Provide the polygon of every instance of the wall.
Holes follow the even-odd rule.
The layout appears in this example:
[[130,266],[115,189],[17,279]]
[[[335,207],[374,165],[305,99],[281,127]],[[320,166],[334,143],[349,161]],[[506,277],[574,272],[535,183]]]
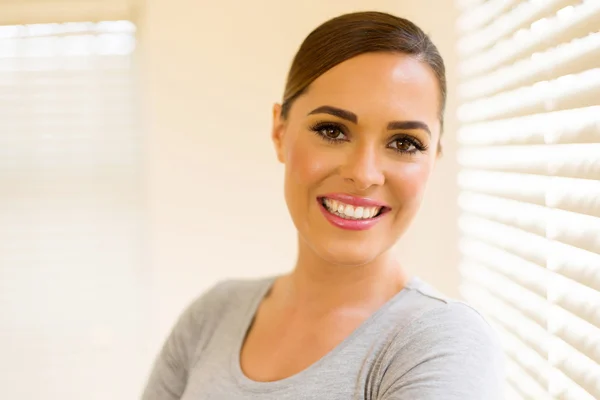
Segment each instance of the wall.
[[135,15],[143,0],[0,0],[0,25],[13,25],[27,23],[52,23],[82,21],[96,21],[120,19],[131,19]]
[[192,0],[148,0],[141,26],[148,136],[147,154],[150,237],[149,253],[154,277],[156,340],[162,337],[184,305],[217,280],[229,277],[255,276],[283,272],[292,268],[295,257],[295,232],[284,203],[282,185],[282,166],[277,164],[269,137],[271,105],[280,99],[286,74],[293,55],[307,33],[324,20],[344,12],[373,9],[395,13],[412,19],[430,33],[449,64],[450,98],[446,128],[445,156],[433,176],[428,196],[413,228],[398,245],[399,255],[411,271],[426,279],[448,294],[456,295],[458,278],[456,267],[456,174],[454,132],[455,125],[453,33],[454,17],[450,6],[441,9],[439,1],[319,1],[285,2],[270,0],[246,2],[230,0],[215,2]]
[[[144,105],[147,220],[145,261],[123,271],[114,263],[101,270],[105,280],[89,282],[88,298],[103,289],[102,282],[120,282],[121,298],[109,289],[93,300],[101,308],[88,314],[89,321],[99,321],[98,312],[107,315],[107,323],[85,334],[70,328],[84,326],[78,316],[68,310],[86,308],[81,299],[66,294],[87,288],[52,281],[57,297],[66,304],[60,319],[53,319],[44,303],[34,315],[19,299],[26,296],[32,284],[47,288],[49,280],[41,273],[22,286],[3,280],[16,295],[1,306],[12,314],[36,322],[47,321],[45,336],[57,338],[41,344],[18,332],[9,338],[19,337],[19,341],[5,340],[3,364],[2,397],[20,399],[23,393],[44,392],[49,386],[65,400],[79,399],[84,392],[88,398],[126,399],[141,390],[143,377],[167,331],[184,305],[220,278],[279,274],[292,268],[295,257],[295,233],[283,201],[282,168],[276,161],[269,137],[271,104],[280,99],[287,70],[294,53],[307,33],[326,19],[345,12],[369,9],[387,11],[413,19],[432,35],[449,64],[450,94],[454,93],[453,11],[434,0],[367,1],[363,0],[333,1],[305,0],[301,2],[221,0],[217,3],[199,0],[147,0],[144,8],[141,0],[0,0],[0,24],[137,17],[141,47],[139,62]],[[447,115],[446,156],[438,165],[422,210],[409,233],[399,243],[397,252],[408,268],[450,295],[456,295],[457,273],[455,184],[457,167],[454,161],[454,101],[451,95]],[[131,322],[137,308],[140,321],[151,312],[152,326]],[[14,333],[1,312],[0,334]],[[97,357],[85,357],[77,348],[97,351]],[[44,298],[38,295],[27,298],[33,308]],[[126,318],[136,328],[125,329],[126,322],[109,322]],[[88,281],[92,280],[83,267],[78,273]],[[89,254],[100,265],[104,258]],[[37,349],[43,345],[46,352],[42,357]],[[0,273],[6,274],[6,265],[0,265]],[[140,300],[150,293],[149,303]],[[48,268],[49,275],[61,272]]]

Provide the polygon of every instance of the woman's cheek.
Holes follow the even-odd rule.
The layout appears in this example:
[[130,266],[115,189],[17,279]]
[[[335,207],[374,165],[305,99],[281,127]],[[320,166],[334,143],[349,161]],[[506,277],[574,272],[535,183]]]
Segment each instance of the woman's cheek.
[[421,162],[417,162],[413,163],[408,163],[399,168],[396,168],[389,183],[393,191],[398,194],[400,202],[405,203],[415,200],[420,201],[426,186],[429,177],[430,167],[429,163]]
[[331,154],[322,148],[319,148],[307,140],[301,141],[300,140],[295,142],[288,153],[288,158],[286,167],[293,180],[299,184],[309,185],[317,183],[324,179],[331,170],[333,158]]

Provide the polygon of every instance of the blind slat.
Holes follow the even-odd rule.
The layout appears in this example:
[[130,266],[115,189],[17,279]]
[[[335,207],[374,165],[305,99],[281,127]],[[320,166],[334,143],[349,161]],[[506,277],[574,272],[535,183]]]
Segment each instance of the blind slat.
[[582,389],[596,399],[600,397],[600,366],[570,346],[559,338],[555,338],[553,342],[553,350],[551,351],[550,358],[552,365],[559,369]]
[[541,80],[553,80],[565,75],[582,73],[588,65],[599,65],[598,60],[600,56],[600,33],[593,33],[583,38],[577,38],[570,42],[563,44],[514,63],[477,78],[465,81],[459,88],[460,95],[468,101],[477,97],[493,95],[503,91],[513,90],[519,87],[532,85]]
[[546,265],[546,262],[551,242],[546,238],[499,223],[482,218],[470,215],[465,215],[460,217],[459,222],[459,231],[467,237],[479,238],[489,243],[506,250],[512,252],[522,258],[542,266]]
[[553,209],[549,215],[547,229],[547,237],[555,241],[567,244],[595,253],[600,254],[600,218],[561,210]]
[[596,180],[575,179],[569,178],[554,177],[549,185],[548,191],[546,199],[548,206],[553,208],[596,217],[600,217],[600,181]]
[[489,0],[476,7],[472,7],[466,11],[464,13],[458,20],[458,28],[464,31],[469,31],[481,27],[494,20],[497,15],[501,14],[506,10],[518,3],[518,0]]
[[600,329],[600,293],[584,285],[578,283],[567,278],[557,275],[550,281],[550,285],[548,291],[549,296],[553,303],[561,307],[565,310],[582,319],[590,323],[598,329]]
[[[514,379],[515,384],[521,384],[526,382],[526,386],[521,387],[522,393],[529,398],[534,395],[536,399],[541,398],[548,398],[545,389],[548,385],[548,380],[552,373],[552,368],[545,362],[546,356],[542,355],[523,345],[512,332],[506,329],[505,325],[509,319],[494,315],[490,318],[490,322],[502,335],[502,341],[508,358],[506,359],[507,375],[510,381],[514,369],[519,371],[519,377],[525,378],[525,382],[523,379]],[[476,288],[467,284],[460,288],[467,299],[478,300],[482,299],[481,294]],[[512,313],[512,316],[523,322],[528,320],[520,317],[518,313]]]
[[565,110],[495,121],[470,124],[459,129],[458,136],[460,144],[464,147],[494,145],[558,144],[565,143],[600,143],[600,105],[586,108]]
[[458,246],[465,258],[462,263],[467,263],[467,260],[473,260],[477,263],[482,264],[490,268],[540,296],[541,297],[547,297],[547,287],[551,272],[539,265],[519,257],[512,253],[482,241],[469,238],[462,238]]
[[585,319],[579,318],[575,315],[555,305],[551,310],[549,322],[549,331],[564,341],[583,354],[585,354],[596,363],[600,365],[600,328],[588,323]]
[[[508,358],[507,384],[514,396],[530,399],[587,400],[600,399],[600,1],[595,0],[495,1],[469,4],[459,10],[459,94],[461,102],[458,113],[461,126],[458,132],[459,195],[460,271],[463,278],[461,293],[484,313],[503,336]],[[545,373],[536,376],[536,369]]]
[[557,16],[543,20],[541,24],[534,25],[529,29],[516,32],[509,38],[498,42],[492,47],[469,58],[465,58],[459,65],[460,76],[473,78],[478,75],[507,64],[513,63],[521,58],[525,58],[535,53],[544,51],[551,48],[597,31],[596,27],[600,26],[600,3],[594,0],[581,2],[562,17]]
[[537,205],[520,202],[509,199],[498,198],[498,197],[464,191],[459,196],[459,205],[460,209],[466,212],[524,230],[545,237],[548,208]]
[[577,74],[568,75],[549,81],[541,80],[532,85],[500,93],[491,97],[479,99],[461,106],[458,112],[459,118],[464,122],[473,122],[481,120],[514,117],[537,113],[592,106],[598,105],[598,99],[597,94],[600,90],[600,68],[593,68]]
[[508,303],[512,307],[520,311],[525,316],[532,321],[538,324],[541,328],[546,329],[548,320],[549,305],[546,299],[525,288],[520,286],[509,279],[496,272],[474,262],[462,263],[459,267],[461,272],[466,279],[471,282],[485,288],[489,292]]
[[497,171],[469,170],[460,170],[458,177],[458,184],[460,189],[479,193],[483,193],[540,205],[545,205],[545,199],[548,186],[552,178],[547,176],[519,174]]
[[465,148],[458,152],[458,160],[460,165],[467,168],[499,170],[509,172],[517,172],[526,174],[547,175],[558,177],[568,177],[595,180],[600,180],[600,143],[588,144],[535,145],[527,146],[493,146],[474,148]]
[[600,254],[594,253],[572,246],[558,242],[553,242],[550,248],[550,252],[548,256],[548,269],[591,288],[600,292]]
[[540,357],[547,359],[549,352],[550,343],[552,338],[546,329],[525,316],[520,310],[516,309],[498,297],[494,296],[477,286],[464,282],[460,288],[462,294],[468,299],[481,304],[485,304],[487,309],[489,310],[488,317],[493,322],[500,325],[517,337],[538,353]]
[[[577,4],[576,0],[549,0],[542,2],[520,2],[516,0],[505,1],[492,9],[486,11],[486,18],[477,20],[477,24],[482,24],[489,22],[485,27],[472,34],[464,36],[458,43],[459,50],[464,56],[468,56],[477,51],[483,50],[512,32],[520,29],[529,27],[533,21],[552,16],[558,11],[569,5]],[[467,25],[473,27],[473,17],[467,14],[461,17],[458,22],[460,27]],[[504,13],[502,12],[511,6],[508,12]]]

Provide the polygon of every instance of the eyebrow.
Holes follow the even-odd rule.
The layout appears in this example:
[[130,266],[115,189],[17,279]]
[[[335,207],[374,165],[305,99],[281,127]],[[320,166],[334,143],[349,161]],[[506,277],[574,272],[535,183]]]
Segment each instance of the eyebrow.
[[393,121],[388,124],[387,129],[390,130],[400,129],[411,130],[422,130],[426,132],[431,137],[431,132],[427,124],[423,122],[419,121]]
[[[357,115],[347,110],[341,109],[336,107],[325,105],[317,108],[308,113],[307,115],[322,114],[329,114],[349,121],[355,124],[359,121]],[[421,121],[393,121],[388,124],[387,129],[390,130],[402,129],[409,130],[423,130],[431,137],[431,132],[427,124]]]
[[357,115],[349,111],[338,108],[331,106],[321,106],[311,111],[308,115],[319,114],[323,113],[328,114],[339,117],[339,118],[347,120],[355,124],[357,123],[358,119]]

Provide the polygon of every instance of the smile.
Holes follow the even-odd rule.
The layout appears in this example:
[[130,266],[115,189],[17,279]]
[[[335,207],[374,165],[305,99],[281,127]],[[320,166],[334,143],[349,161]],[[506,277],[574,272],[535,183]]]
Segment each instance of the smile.
[[383,207],[367,207],[355,206],[331,199],[327,198],[322,198],[322,202],[327,211],[339,217],[346,219],[353,220],[369,219],[378,216]]
[[333,225],[339,228],[349,230],[364,230],[369,229],[379,222],[384,214],[392,209],[376,201],[344,194],[332,194],[316,198],[321,210],[325,218]]

